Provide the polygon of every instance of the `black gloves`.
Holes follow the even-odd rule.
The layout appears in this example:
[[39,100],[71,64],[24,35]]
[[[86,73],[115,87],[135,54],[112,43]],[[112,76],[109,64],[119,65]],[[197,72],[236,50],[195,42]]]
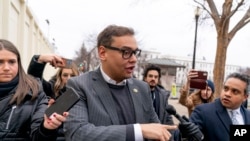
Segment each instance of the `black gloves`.
[[202,141],[204,137],[198,126],[191,122],[187,121],[188,122],[181,122],[179,125],[179,129],[181,133],[182,137],[182,138],[186,138],[190,141]]

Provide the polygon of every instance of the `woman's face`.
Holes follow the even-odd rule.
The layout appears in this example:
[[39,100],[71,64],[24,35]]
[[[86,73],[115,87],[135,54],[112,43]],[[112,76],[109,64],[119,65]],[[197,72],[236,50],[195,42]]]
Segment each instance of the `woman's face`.
[[209,99],[211,97],[212,93],[212,89],[209,87],[206,88],[208,89],[201,90],[201,97],[205,100]]
[[16,54],[13,53],[7,50],[3,49],[1,50],[0,51],[0,83],[5,82],[9,82],[16,77],[16,76],[18,72],[18,63]]
[[68,79],[71,77],[75,76],[75,75],[72,70],[73,69],[68,69],[64,68],[62,71],[61,77],[63,84],[66,84]]

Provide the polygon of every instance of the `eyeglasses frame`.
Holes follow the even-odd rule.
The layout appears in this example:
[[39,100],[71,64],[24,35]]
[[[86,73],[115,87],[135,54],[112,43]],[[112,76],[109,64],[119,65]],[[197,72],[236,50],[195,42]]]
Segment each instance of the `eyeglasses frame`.
[[[138,48],[135,50],[130,49],[130,48],[125,46],[121,48],[110,46],[103,46],[106,48],[111,50],[115,50],[121,52],[122,54],[123,59],[127,59],[131,58],[133,54],[137,57],[139,57],[141,53],[141,49],[138,49]],[[125,51],[131,51],[130,55],[128,56],[130,57],[124,57]],[[125,49],[126,48],[128,49]]]

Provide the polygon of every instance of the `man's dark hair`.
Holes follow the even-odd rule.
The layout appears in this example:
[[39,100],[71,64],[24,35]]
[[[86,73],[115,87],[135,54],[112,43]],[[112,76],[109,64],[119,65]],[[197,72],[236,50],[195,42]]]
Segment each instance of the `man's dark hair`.
[[144,79],[147,75],[149,71],[154,70],[156,70],[157,71],[159,75],[159,80],[161,77],[161,71],[160,67],[159,67],[155,65],[149,65],[149,66],[145,68],[143,75],[143,81]]
[[135,33],[133,29],[131,28],[126,27],[122,26],[112,25],[110,25],[107,27],[100,33],[99,34],[97,38],[97,47],[102,46],[100,45],[106,46],[110,46],[113,41],[113,38],[111,37],[118,37],[122,36],[129,35],[133,36]]
[[226,79],[227,80],[230,78],[235,78],[240,80],[246,83],[246,87],[244,91],[245,94],[248,94],[248,89],[249,85],[250,81],[249,83],[250,79],[249,81],[249,76],[248,76],[245,74],[234,72],[236,73],[232,73],[227,76]]

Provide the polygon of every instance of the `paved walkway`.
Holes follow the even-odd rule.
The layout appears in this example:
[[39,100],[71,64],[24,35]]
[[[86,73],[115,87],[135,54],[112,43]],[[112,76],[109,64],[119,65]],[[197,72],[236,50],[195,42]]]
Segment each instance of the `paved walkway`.
[[[169,101],[168,101],[170,105],[174,106],[176,110],[177,113],[181,116],[186,115],[184,116],[188,117],[188,111],[186,107],[181,105],[178,101],[178,99],[175,99],[169,98]],[[173,116],[174,123],[177,124],[180,122]]]

